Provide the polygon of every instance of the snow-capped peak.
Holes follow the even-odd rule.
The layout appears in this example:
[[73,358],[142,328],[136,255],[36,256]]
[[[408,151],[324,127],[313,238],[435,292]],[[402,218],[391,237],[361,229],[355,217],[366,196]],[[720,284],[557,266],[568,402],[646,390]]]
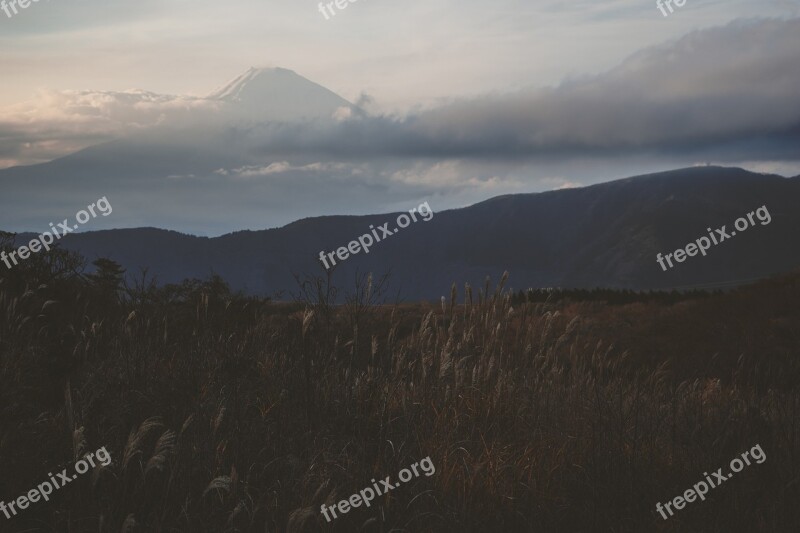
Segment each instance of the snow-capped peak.
[[219,100],[232,104],[247,116],[253,118],[267,117],[273,120],[288,121],[312,118],[330,118],[342,113],[341,108],[352,109],[353,105],[329,90],[299,75],[291,70],[283,68],[251,68],[207,97],[213,100]]

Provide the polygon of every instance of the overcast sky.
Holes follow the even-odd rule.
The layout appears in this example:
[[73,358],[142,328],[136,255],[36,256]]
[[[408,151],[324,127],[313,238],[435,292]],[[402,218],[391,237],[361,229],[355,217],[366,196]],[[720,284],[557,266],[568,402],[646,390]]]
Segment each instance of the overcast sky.
[[0,12],[0,91],[6,105],[28,99],[39,88],[108,90],[143,89],[161,93],[204,95],[252,66],[279,66],[292,69],[352,101],[366,91],[384,108],[400,109],[461,95],[554,85],[569,77],[603,72],[639,49],[679,37],[695,29],[724,25],[738,18],[798,16],[798,0],[692,0],[665,19],[651,0],[429,0],[421,1],[359,0],[327,21],[318,11],[318,2],[311,0],[136,0],[40,0],[10,19]]
[[[493,0],[359,1],[326,20],[312,0],[190,0],[41,0],[10,18],[0,13],[0,168],[47,161],[133,130],[165,123],[196,130],[199,110],[207,111],[208,101],[199,100],[252,67],[285,66],[368,110],[371,115],[322,127],[259,131],[262,160],[227,167],[221,163],[216,174],[148,176],[176,183],[188,176],[224,194],[273,203],[266,218],[255,204],[250,218],[202,221],[191,220],[191,207],[178,222],[141,211],[141,218],[126,220],[125,225],[163,225],[208,235],[245,227],[267,227],[316,214],[374,212],[403,208],[409,202],[433,197],[440,209],[465,205],[499,194],[540,191],[586,184],[642,173],[710,162],[787,175],[800,175],[798,140],[800,133],[800,0],[689,0],[665,18],[652,0]],[[310,201],[303,189],[311,183],[323,199]],[[8,215],[14,225],[30,225],[28,219]],[[140,205],[152,204],[142,195]]]

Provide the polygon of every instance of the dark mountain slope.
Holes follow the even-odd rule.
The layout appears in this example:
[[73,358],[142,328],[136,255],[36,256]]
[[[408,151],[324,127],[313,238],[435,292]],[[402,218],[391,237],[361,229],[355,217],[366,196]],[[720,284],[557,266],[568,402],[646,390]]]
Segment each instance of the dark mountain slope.
[[[510,270],[512,287],[524,288],[529,286],[663,288],[740,282],[790,270],[800,265],[800,179],[750,173],[736,168],[698,167],[618,180],[583,188],[497,197],[466,208],[437,213],[428,223],[421,220],[372,247],[369,254],[353,255],[336,268],[335,281],[342,286],[351,284],[355,270],[393,273],[393,284],[407,298],[437,298],[451,282],[480,284],[488,274],[496,280],[504,270]],[[154,229],[109,230],[68,236],[65,244],[92,259],[102,255],[117,260],[132,272],[145,265],[164,283],[217,272],[235,287],[260,294],[295,288],[292,273],[323,272],[317,258],[321,250],[332,251],[387,221],[395,228],[395,215],[333,216],[303,219],[278,229],[238,232],[215,238],[202,238]],[[668,253],[708,234],[706,228],[733,227],[734,220],[765,205],[773,219],[766,226],[760,223],[708,250],[708,255],[691,257],[665,273],[656,263],[656,253]]]

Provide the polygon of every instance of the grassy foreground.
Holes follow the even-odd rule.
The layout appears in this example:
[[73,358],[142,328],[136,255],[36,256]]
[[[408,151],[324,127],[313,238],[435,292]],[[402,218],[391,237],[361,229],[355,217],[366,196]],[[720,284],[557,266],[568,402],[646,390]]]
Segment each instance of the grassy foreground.
[[[99,467],[9,520],[0,514],[0,531],[129,532],[354,532],[488,532],[797,531],[800,524],[800,363],[800,276],[793,275],[723,294],[668,305],[656,302],[614,306],[581,301],[516,302],[504,286],[456,289],[440,304],[374,305],[379,283],[363,277],[343,306],[326,305],[331,293],[321,280],[306,287],[304,304],[280,304],[232,295],[218,278],[159,289],[145,282],[121,292],[111,264],[99,275],[81,276],[60,264],[0,276],[0,500],[10,502],[92,450],[105,446],[114,460],[109,467]],[[654,510],[757,443],[768,456],[665,521]],[[437,473],[416,478],[327,524],[319,505],[331,505],[430,455]]]

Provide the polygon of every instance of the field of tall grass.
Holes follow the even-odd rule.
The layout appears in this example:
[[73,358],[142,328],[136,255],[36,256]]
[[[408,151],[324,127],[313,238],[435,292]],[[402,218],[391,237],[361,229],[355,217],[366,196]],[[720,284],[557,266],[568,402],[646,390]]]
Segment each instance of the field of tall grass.
[[[329,280],[306,281],[298,303],[284,304],[233,295],[219,278],[160,288],[145,280],[122,291],[109,263],[104,275],[82,276],[66,256],[0,277],[0,500],[10,502],[89,452],[105,445],[113,459],[109,467],[99,467],[9,520],[0,514],[0,531],[127,532],[648,532],[798,531],[800,527],[800,365],[798,359],[800,276],[794,275],[726,294],[674,304],[638,303],[611,308],[600,302],[516,302],[503,277],[495,286],[453,288],[436,304],[381,305],[376,298],[384,281],[362,276],[341,305],[332,305]],[[665,522],[654,510],[756,443],[767,453],[766,463],[751,466]],[[319,505],[333,504],[429,455],[437,473],[417,478],[327,524]],[[736,319],[754,315],[752,327]]]

